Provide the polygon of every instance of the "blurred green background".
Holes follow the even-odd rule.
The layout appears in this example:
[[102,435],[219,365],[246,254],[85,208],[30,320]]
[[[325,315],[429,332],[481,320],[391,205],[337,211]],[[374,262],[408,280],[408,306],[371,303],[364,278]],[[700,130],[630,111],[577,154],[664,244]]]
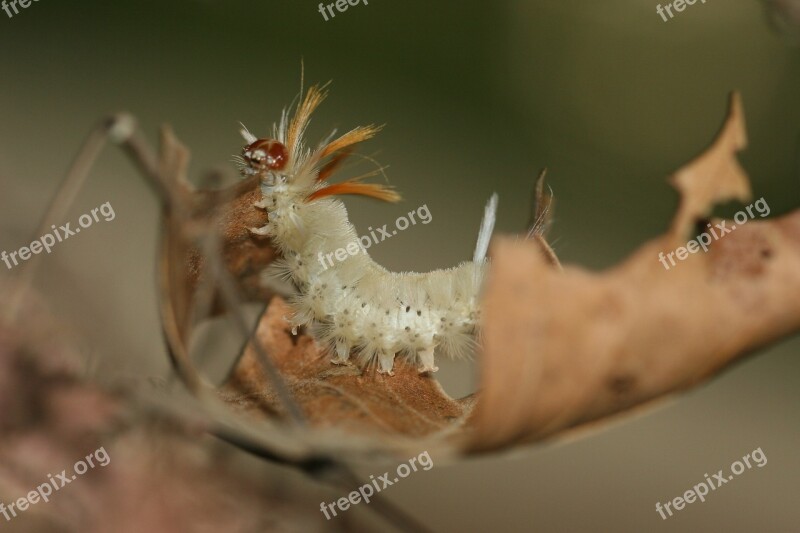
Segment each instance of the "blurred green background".
[[[597,269],[608,267],[666,228],[678,199],[663,179],[707,145],[722,122],[730,90],[742,91],[751,143],[740,159],[751,177],[756,197],[765,196],[774,217],[798,207],[800,176],[800,52],[771,30],[762,4],[755,0],[697,3],[666,23],[655,12],[657,2],[564,0],[432,2],[371,0],[324,22],[315,2],[178,1],[58,2],[40,0],[10,20],[0,11],[0,249],[15,250],[26,243],[56,185],[91,125],[111,111],[130,110],[154,142],[159,124],[168,121],[193,152],[193,176],[213,167],[231,170],[230,155],[239,151],[238,120],[262,136],[299,89],[301,58],[307,84],[333,80],[330,97],[314,118],[309,138],[367,123],[387,124],[385,130],[361,150],[386,165],[389,179],[406,197],[398,206],[347,198],[351,218],[362,233],[426,203],[434,220],[429,225],[416,225],[370,251],[389,269],[429,270],[470,259],[484,203],[493,191],[500,193],[499,232],[524,230],[532,181],[545,165],[558,202],[552,238],[563,261]],[[797,337],[739,365],[716,381],[661,408],[584,439],[431,470],[396,485],[386,495],[437,531],[797,531],[800,430]],[[112,148],[102,156],[68,221],[109,200],[118,216],[58,247],[45,261],[36,285],[81,337],[92,371],[109,380],[140,380],[169,373],[158,322],[154,267],[158,219],[156,199],[120,153]],[[747,472],[709,497],[663,522],[654,508],[759,446],[768,458],[768,466]],[[439,373],[445,388],[457,397],[475,389],[475,363],[449,363]],[[719,213],[731,215],[739,207],[730,205]]]

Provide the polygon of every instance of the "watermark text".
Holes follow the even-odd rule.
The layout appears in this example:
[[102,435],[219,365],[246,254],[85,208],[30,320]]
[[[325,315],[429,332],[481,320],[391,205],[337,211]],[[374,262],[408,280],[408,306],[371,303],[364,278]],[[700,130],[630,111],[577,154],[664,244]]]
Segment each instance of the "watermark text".
[[52,232],[46,234],[35,240],[28,246],[24,246],[14,251],[9,252],[5,251],[0,252],[0,258],[5,264],[9,270],[43,251],[50,254],[54,246],[79,233],[81,229],[85,229],[100,221],[100,214],[105,221],[112,221],[115,217],[115,212],[109,201],[93,209],[88,213],[81,215],[78,219],[78,225],[73,228],[70,222],[57,228],[56,225],[52,225]]
[[667,263],[668,258],[672,267],[676,266],[675,255],[679,261],[685,260],[689,255],[696,253],[701,249],[705,252],[707,252],[712,241],[712,235],[715,241],[732,232],[739,226],[746,224],[748,220],[754,218],[753,207],[763,219],[770,214],[770,209],[763,197],[734,215],[733,220],[736,223],[728,227],[728,220],[723,220],[712,227],[711,223],[706,224],[711,233],[705,231],[696,237],[696,239],[690,240],[685,247],[680,247],[670,253],[659,252],[659,260],[667,271],[671,268]]
[[726,476],[722,469],[712,476],[704,474],[705,479],[688,490],[684,494],[664,503],[656,502],[656,511],[664,521],[673,515],[672,507],[676,511],[682,510],[685,506],[698,500],[703,504],[707,495],[733,479],[754,466],[761,468],[767,464],[767,458],[760,447],[747,454],[740,460],[734,461],[730,467],[731,474]]
[[91,469],[97,466],[104,467],[110,463],[111,459],[105,449],[101,447],[77,462],[73,466],[72,475],[65,470],[55,475],[48,473],[47,480],[26,495],[7,505],[0,501],[0,515],[4,516],[6,521],[10,521],[18,515],[41,501],[47,503],[54,492],[58,491]]
[[395,222],[395,230],[389,231],[386,224],[379,228],[374,229],[370,226],[368,235],[364,235],[349,243],[344,247],[325,254],[318,252],[318,260],[325,270],[334,265],[334,259],[339,262],[345,261],[350,256],[354,256],[360,253],[366,253],[366,251],[373,243],[376,244],[394,236],[400,231],[407,229],[411,225],[416,225],[417,221],[414,216],[418,216],[421,224],[428,224],[433,219],[426,203],[415,210],[410,211],[407,215],[400,216]]
[[390,473],[386,472],[376,478],[374,475],[370,475],[370,482],[363,485],[349,494],[347,497],[343,497],[330,503],[322,502],[320,506],[320,510],[329,521],[333,517],[337,516],[337,509],[342,512],[346,511],[351,506],[363,502],[368,504],[373,496],[377,493],[399,481],[402,478],[408,477],[412,472],[417,472],[420,465],[424,471],[430,470],[433,466],[433,462],[428,452],[424,451],[417,456],[409,459],[407,463],[403,463],[398,466],[396,470],[396,476],[390,480]]

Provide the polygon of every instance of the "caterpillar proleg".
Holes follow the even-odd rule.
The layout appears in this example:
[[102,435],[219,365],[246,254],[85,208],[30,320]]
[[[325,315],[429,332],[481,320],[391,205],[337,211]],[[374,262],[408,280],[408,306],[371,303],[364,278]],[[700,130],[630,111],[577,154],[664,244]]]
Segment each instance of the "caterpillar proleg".
[[456,358],[465,355],[475,343],[480,314],[478,302],[480,288],[487,267],[486,254],[494,225],[498,195],[493,195],[487,204],[472,262],[464,262],[455,267],[423,273],[389,271],[378,264],[364,250],[327,268],[317,260],[318,255],[358,242],[356,230],[349,221],[344,204],[335,195],[363,195],[390,202],[397,202],[401,196],[391,188],[380,184],[362,183],[359,177],[330,185],[327,180],[356,144],[372,137],[381,129],[373,126],[357,127],[336,138],[332,135],[313,149],[306,146],[303,136],[312,114],[327,94],[316,86],[309,89],[291,117],[288,109],[283,111],[279,124],[273,125],[272,138],[258,138],[242,127],[241,133],[247,143],[236,160],[243,176],[258,176],[262,198],[254,207],[268,211],[268,224],[259,228],[250,228],[253,234],[270,237],[283,257],[274,267],[297,287],[297,293],[289,300],[294,314],[288,319],[293,327],[308,326],[315,338],[333,354],[332,363],[345,364],[353,351],[361,367],[377,365],[379,373],[393,374],[394,356],[407,357],[417,365],[420,372],[435,372],[434,352]]

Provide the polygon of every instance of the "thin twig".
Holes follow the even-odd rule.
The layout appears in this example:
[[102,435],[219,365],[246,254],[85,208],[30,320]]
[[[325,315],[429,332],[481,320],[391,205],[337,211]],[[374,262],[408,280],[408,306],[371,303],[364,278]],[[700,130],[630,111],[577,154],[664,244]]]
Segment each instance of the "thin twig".
[[[219,426],[214,432],[217,437],[231,444],[244,451],[260,458],[293,466],[297,468],[315,480],[346,491],[351,491],[364,484],[347,464],[339,460],[322,455],[313,456],[295,460],[277,456],[257,443],[251,441],[238,432],[232,432],[227,428]],[[383,495],[376,494],[372,496],[369,508],[395,526],[398,530],[423,533],[431,533],[430,529],[399,507],[387,500]]]
[[265,372],[275,391],[293,422],[299,425],[305,425],[305,418],[301,409],[294,400],[289,388],[275,365],[272,361],[255,333],[255,329],[248,327],[240,309],[242,300],[238,290],[229,273],[217,265],[219,261],[211,260],[210,262],[216,278],[225,305],[234,324],[244,337],[251,340],[257,359]]
[[552,221],[554,200],[553,190],[548,186],[545,192],[545,178],[547,171],[545,167],[540,173],[535,183],[532,194],[531,203],[531,212],[526,239],[535,241],[538,245],[545,258],[554,266],[560,270],[562,267],[558,258],[551,246],[547,241],[546,235]]
[[[161,177],[155,164],[155,158],[149,153],[143,140],[137,135],[135,118],[126,113],[120,113],[103,120],[90,132],[50,201],[31,239],[35,240],[45,233],[53,224],[62,220],[84,184],[92,167],[109,139],[116,144],[120,144],[156,189],[163,202],[169,199],[169,191]],[[41,260],[41,255],[34,255],[23,268],[17,283],[13,288],[5,308],[4,319],[10,322],[16,315],[20,305],[31,286]]]
[[[123,115],[102,122],[93,129],[84,142],[52,198],[32,236],[32,240],[38,239],[53,224],[62,220],[84,183],[92,166],[104,147],[109,136],[115,128],[119,128],[118,120],[132,120],[129,116]],[[24,298],[31,286],[41,260],[42,255],[33,255],[21,271],[18,282],[12,287],[10,295],[5,307],[4,319],[9,322],[14,319]]]

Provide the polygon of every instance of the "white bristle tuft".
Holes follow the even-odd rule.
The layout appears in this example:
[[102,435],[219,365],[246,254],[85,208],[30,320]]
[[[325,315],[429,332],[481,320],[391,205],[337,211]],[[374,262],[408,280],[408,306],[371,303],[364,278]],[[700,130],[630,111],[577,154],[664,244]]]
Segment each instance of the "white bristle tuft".
[[255,136],[251,133],[249,131],[244,124],[240,122],[241,127],[240,132],[240,133],[249,146],[249,144],[251,144],[257,140],[257,137]]
[[491,239],[496,219],[496,214],[498,202],[498,196],[495,192],[490,198],[485,208],[484,217],[480,228],[477,242],[473,259],[474,264],[480,264],[485,261],[488,250],[489,243]]

